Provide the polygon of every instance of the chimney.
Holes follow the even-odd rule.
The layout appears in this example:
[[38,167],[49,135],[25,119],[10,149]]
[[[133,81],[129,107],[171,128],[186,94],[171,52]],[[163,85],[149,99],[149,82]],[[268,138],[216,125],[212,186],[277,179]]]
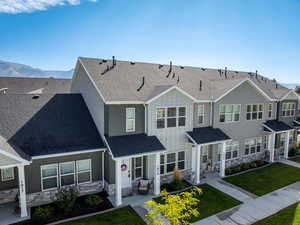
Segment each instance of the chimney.
[[136,90],[139,92],[141,90],[145,83],[145,76],[143,76],[142,79],[142,83],[138,89]]

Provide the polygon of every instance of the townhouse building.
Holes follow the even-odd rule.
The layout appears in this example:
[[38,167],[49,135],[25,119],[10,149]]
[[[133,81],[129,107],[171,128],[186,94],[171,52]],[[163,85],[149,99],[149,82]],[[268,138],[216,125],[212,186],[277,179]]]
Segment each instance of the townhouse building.
[[0,196],[6,196],[6,202],[12,199],[19,192],[22,211],[22,216],[27,216],[27,206],[42,204],[48,201],[59,188],[70,185],[77,185],[83,194],[106,190],[112,197],[115,206],[122,205],[122,197],[133,194],[140,179],[147,179],[151,181],[151,193],[159,196],[161,183],[171,182],[175,168],[179,169],[187,180],[194,184],[200,183],[202,178],[211,173],[216,173],[224,177],[226,168],[259,159],[271,162],[288,157],[289,146],[293,141],[300,142],[300,96],[293,90],[287,89],[276,82],[257,73],[235,71],[224,69],[214,69],[146,63],[79,57],[77,62],[68,94],[4,94],[0,95],[0,125],[0,166],[2,177],[0,184]]

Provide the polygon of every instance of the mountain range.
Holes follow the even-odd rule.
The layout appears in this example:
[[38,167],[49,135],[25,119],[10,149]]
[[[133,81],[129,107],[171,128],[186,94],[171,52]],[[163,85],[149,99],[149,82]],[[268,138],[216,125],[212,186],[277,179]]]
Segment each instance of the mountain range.
[[68,70],[69,71],[53,70],[43,70],[38,68],[34,68],[30,66],[22,64],[11,62],[4,61],[0,60],[0,76],[15,77],[44,77],[65,78],[71,78],[73,73],[74,69]]
[[[0,76],[15,77],[45,77],[64,78],[71,78],[74,71],[74,69],[71,69],[67,71],[55,70],[43,70],[38,68],[34,68],[30,66],[22,64],[11,62],[4,61],[0,60]],[[288,88],[295,88],[296,86],[300,86],[300,83],[280,83],[283,85]]]

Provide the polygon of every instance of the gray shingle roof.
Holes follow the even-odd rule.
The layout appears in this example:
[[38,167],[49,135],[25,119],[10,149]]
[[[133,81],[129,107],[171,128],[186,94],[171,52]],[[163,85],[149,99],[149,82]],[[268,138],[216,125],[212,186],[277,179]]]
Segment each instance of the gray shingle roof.
[[[113,101],[139,101],[144,102],[148,100],[156,94],[163,91],[168,87],[177,86],[190,95],[199,101],[204,100],[215,100],[244,80],[250,79],[268,95],[272,99],[278,99],[285,95],[290,90],[277,83],[277,89],[275,82],[259,75],[257,76],[253,73],[233,71],[227,70],[226,75],[224,70],[210,69],[194,67],[190,67],[172,66],[172,70],[169,74],[170,65],[163,65],[137,62],[133,63],[126,61],[117,61],[116,66],[106,72],[107,68],[112,66],[112,60],[105,60],[93,58],[86,58],[80,57],[79,59],[82,63],[92,78],[102,94],[106,102]],[[144,85],[140,91],[136,90],[141,86],[144,75],[145,81]],[[200,80],[202,81],[202,91],[199,90]]]
[[69,93],[70,91],[71,83],[71,79],[67,79],[45,78],[34,78],[4,77],[0,77],[0,89],[4,88],[8,88],[6,92],[6,93],[11,94],[9,93],[19,94],[36,93],[40,94],[45,93]]
[[292,127],[281,121],[275,120],[269,120],[264,123],[264,124],[269,131],[271,128],[271,131],[278,132],[286,131],[294,129]]
[[18,155],[26,159],[31,156],[61,153],[103,148],[105,147],[84,101],[80,94],[47,94],[39,95],[39,98],[35,99],[29,94],[5,94],[0,96],[0,148],[13,154]]
[[202,127],[204,128],[194,128],[193,131],[187,133],[192,139],[192,141],[195,141],[197,145],[204,144],[227,141],[231,140],[231,138],[220,129],[218,128],[206,127]]

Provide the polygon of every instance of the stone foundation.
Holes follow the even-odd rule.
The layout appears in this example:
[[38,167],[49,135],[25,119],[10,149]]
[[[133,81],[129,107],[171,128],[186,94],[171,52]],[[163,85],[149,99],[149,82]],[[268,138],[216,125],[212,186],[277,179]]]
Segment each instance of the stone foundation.
[[[174,179],[174,173],[172,173],[165,175],[161,175],[161,184],[169,183],[173,181]],[[192,169],[187,169],[182,171],[181,172],[183,176],[185,178],[183,179],[190,180],[192,179]]]
[[[53,190],[51,191],[47,191],[29,194],[27,194],[27,205],[30,206],[36,206],[46,204],[51,202],[55,200],[55,194],[59,191],[57,190]],[[103,189],[103,187],[102,182],[91,182],[93,183],[88,183],[79,185],[77,186],[79,193],[80,196],[90,194],[101,192]]]
[[14,202],[16,199],[17,194],[18,196],[18,190],[20,189],[16,188],[15,188],[13,189],[0,191],[0,204],[11,202]]

